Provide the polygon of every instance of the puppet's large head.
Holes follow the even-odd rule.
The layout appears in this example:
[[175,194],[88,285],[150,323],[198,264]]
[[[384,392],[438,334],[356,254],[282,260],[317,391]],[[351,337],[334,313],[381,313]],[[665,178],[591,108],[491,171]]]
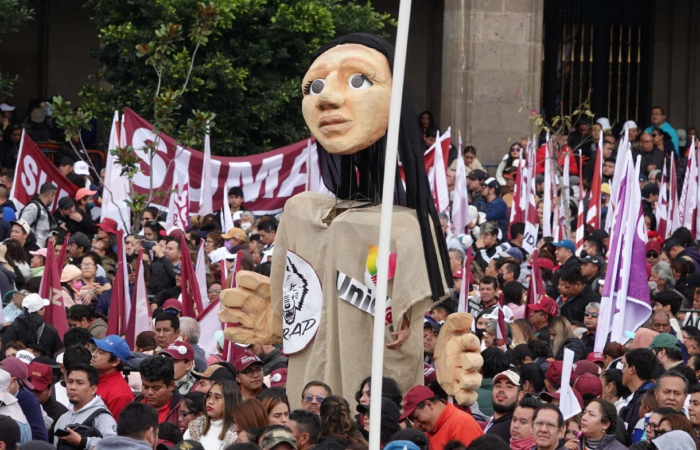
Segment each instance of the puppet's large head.
[[303,91],[304,95],[302,105],[304,119],[312,134],[327,152],[332,154],[345,155],[356,153],[376,142],[387,132],[392,76],[389,61],[382,53],[364,45],[349,43],[336,46],[324,52],[313,62],[303,80]]

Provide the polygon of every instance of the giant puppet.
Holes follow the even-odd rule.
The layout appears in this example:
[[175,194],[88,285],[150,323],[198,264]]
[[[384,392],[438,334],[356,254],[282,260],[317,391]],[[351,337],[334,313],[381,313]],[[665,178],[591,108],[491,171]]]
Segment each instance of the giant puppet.
[[[390,276],[387,311],[373,311],[376,276],[376,259],[380,225],[380,210],[392,76],[393,48],[381,38],[366,34],[353,34],[338,38],[321,47],[303,80],[303,116],[317,143],[324,184],[336,197],[308,192],[297,195],[287,202],[275,240],[270,279],[251,272],[237,273],[238,288],[226,290],[220,295],[224,308],[219,315],[221,322],[238,324],[225,329],[225,337],[234,342],[282,344],[289,359],[288,393],[291,403],[299,404],[304,383],[313,380],[326,382],[338,395],[351,399],[365,377],[370,374],[373,314],[380,314],[386,319],[384,374],[395,379],[404,391],[423,382],[423,318],[431,303],[447,297],[451,279],[442,269],[450,270],[447,251],[423,162],[424,147],[421,132],[407,89],[403,90],[399,145],[400,159],[406,179],[396,178],[392,226]],[[469,367],[460,367],[450,373],[456,389],[478,387],[479,347],[456,345],[462,352],[478,352]],[[471,401],[476,396],[469,394],[461,397]]]

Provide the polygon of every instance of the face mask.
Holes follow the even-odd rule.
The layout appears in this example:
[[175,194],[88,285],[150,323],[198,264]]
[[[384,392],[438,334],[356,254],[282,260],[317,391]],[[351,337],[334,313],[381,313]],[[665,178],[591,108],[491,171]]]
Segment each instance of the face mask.
[[88,210],[90,210],[94,208],[95,207],[95,203],[87,203],[86,206]]
[[244,222],[246,223],[241,223],[240,228],[247,232],[251,227],[253,225],[250,223]]
[[582,250],[580,254],[580,258],[586,258],[588,255],[586,251],[584,250]]
[[476,328],[475,330],[475,334],[479,339],[480,341],[483,337],[484,331],[483,329]]
[[228,240],[224,242],[224,247],[230,252],[233,247],[234,247],[232,243]]
[[497,279],[500,286],[502,287],[505,283],[504,277],[502,273],[498,273],[497,275]]

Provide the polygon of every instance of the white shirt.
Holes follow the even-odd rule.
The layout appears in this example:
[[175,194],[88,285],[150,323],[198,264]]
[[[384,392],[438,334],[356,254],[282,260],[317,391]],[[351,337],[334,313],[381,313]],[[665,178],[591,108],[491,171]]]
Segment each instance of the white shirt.
[[[207,433],[200,438],[199,443],[203,446],[205,450],[219,450],[222,441],[218,438],[221,432],[223,427],[223,419],[217,421],[211,421],[209,429]],[[184,440],[191,439],[189,429],[185,431],[183,438]]]

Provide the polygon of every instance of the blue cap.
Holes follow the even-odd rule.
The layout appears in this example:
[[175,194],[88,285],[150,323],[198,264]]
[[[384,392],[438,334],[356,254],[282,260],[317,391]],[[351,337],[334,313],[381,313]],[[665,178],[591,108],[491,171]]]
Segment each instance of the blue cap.
[[384,450],[420,450],[418,446],[411,441],[407,441],[401,440],[399,441],[393,441],[388,443],[384,446]]
[[116,335],[110,335],[101,340],[93,338],[91,340],[100,350],[114,354],[118,358],[124,363],[129,357],[131,353],[129,346],[122,338]]
[[575,252],[575,247],[574,242],[568,239],[564,239],[563,241],[557,242],[553,244],[556,247],[562,247],[566,248],[572,252]]

